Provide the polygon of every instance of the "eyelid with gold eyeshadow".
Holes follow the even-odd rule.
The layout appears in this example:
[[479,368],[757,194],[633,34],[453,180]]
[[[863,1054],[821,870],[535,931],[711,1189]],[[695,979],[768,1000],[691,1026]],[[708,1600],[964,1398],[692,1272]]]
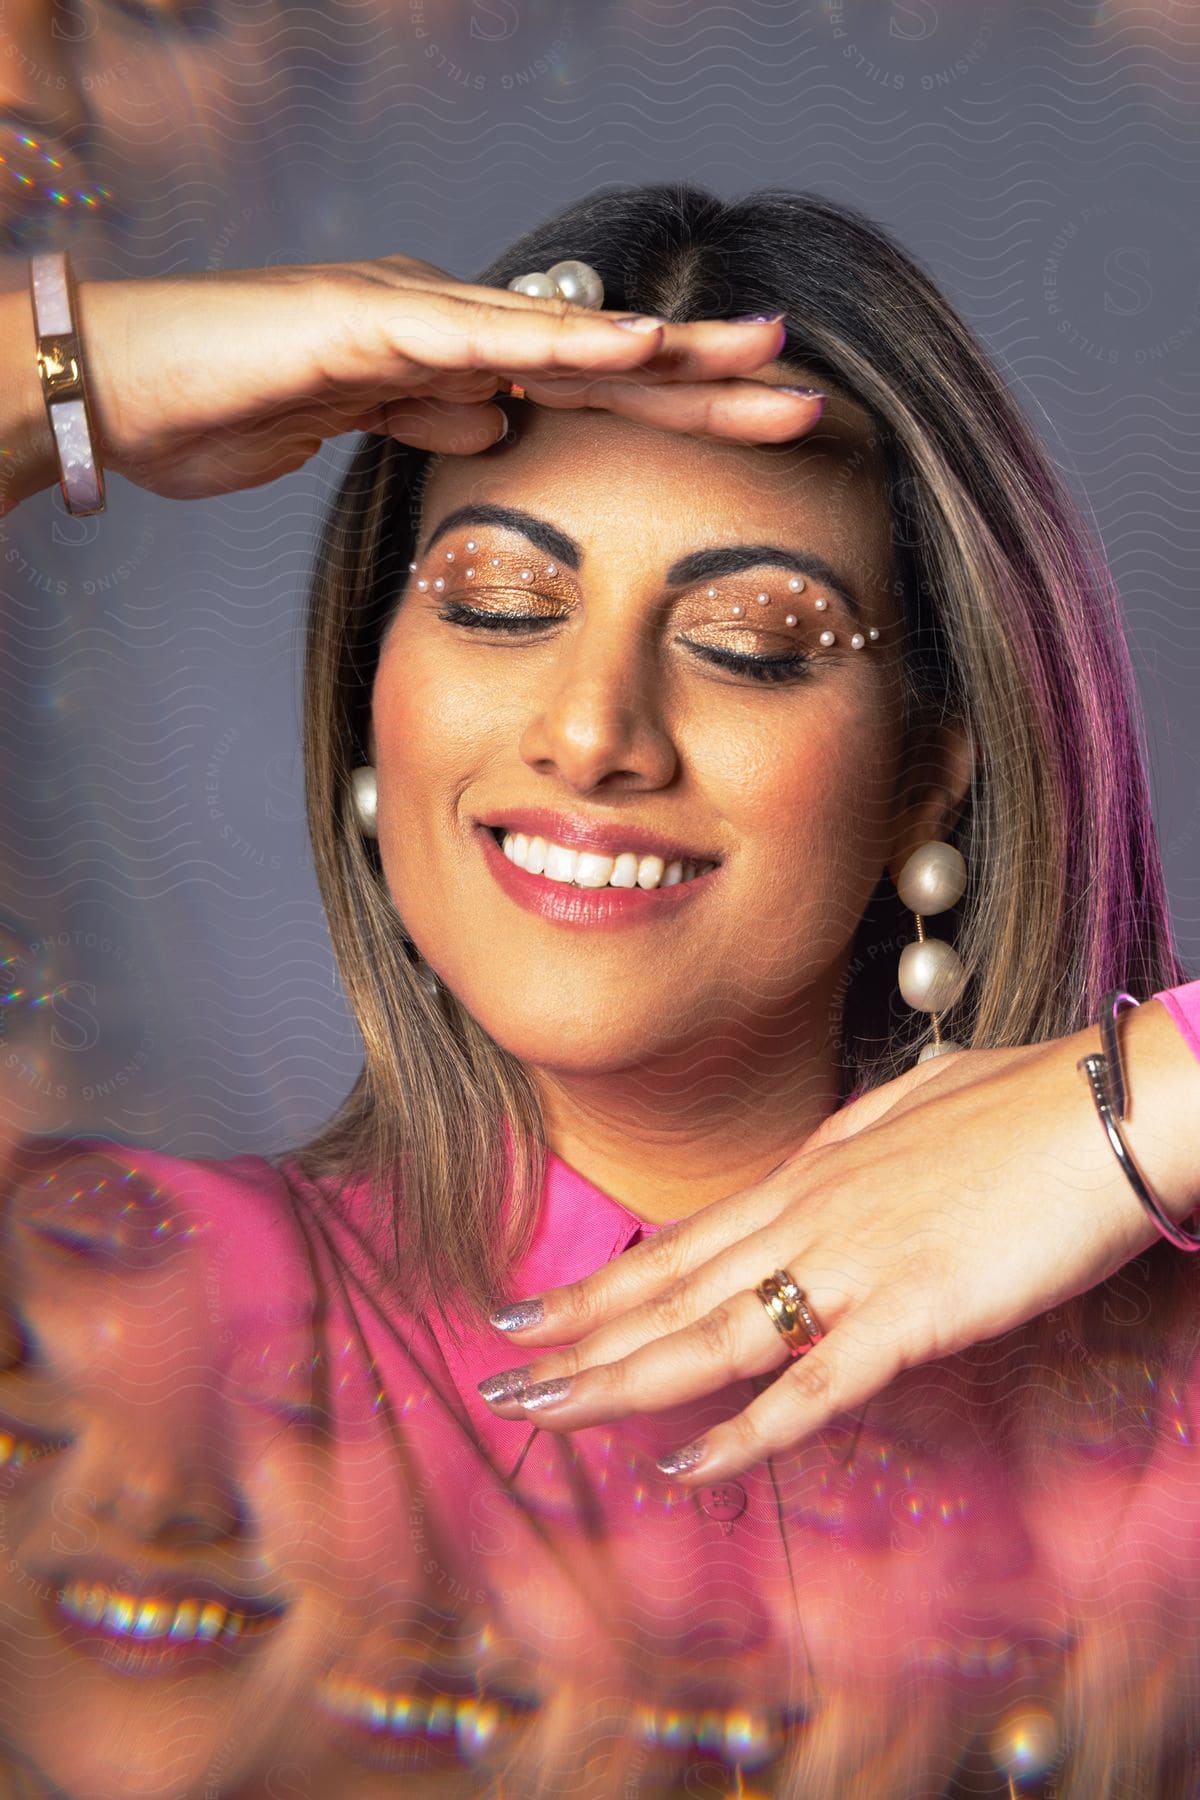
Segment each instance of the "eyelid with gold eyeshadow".
[[[560,585],[561,567],[551,558],[540,568],[534,566],[545,551],[530,556],[528,546],[514,552],[500,545],[502,555],[470,538],[464,546],[443,552],[435,565],[441,571],[437,576],[419,576],[414,585],[419,592],[443,595],[461,573],[472,583],[480,572],[486,577],[471,592],[531,598],[538,593],[541,577]],[[788,609],[781,623],[790,630],[800,625],[811,604],[816,618],[808,617],[806,625],[820,624],[819,645],[830,649],[837,641],[826,616],[831,604],[841,611],[841,596],[834,590],[832,603],[827,594],[810,594],[809,579],[796,570],[786,572],[786,594],[770,596],[760,585],[764,577],[756,565],[722,580],[720,596],[727,610],[721,618],[704,617],[695,622],[706,627],[739,624],[741,629],[753,631],[757,618],[763,628],[779,626],[779,612],[758,616],[748,602],[751,591],[759,605],[768,605],[773,597]],[[686,608],[706,580],[705,598],[717,602],[719,593],[709,576],[687,584],[671,601],[672,608]],[[873,627],[867,631],[851,630],[850,647],[858,650],[879,639],[879,630]],[[567,616],[562,613],[545,613],[522,621],[529,628]],[[446,621],[467,626],[486,622],[461,614]],[[488,578],[492,569],[503,572],[494,586]],[[771,660],[761,655],[753,659],[759,667]],[[413,575],[420,565],[411,561],[408,571]],[[513,614],[514,630],[521,615]],[[570,572],[561,585],[571,582]],[[785,578],[776,570],[776,580]],[[733,652],[722,653],[732,659]]]
[[[693,653],[701,661],[735,674],[743,674],[762,682],[778,682],[789,679],[801,679],[810,673],[816,659],[812,652],[796,650],[780,655],[754,655],[726,650],[719,646],[695,643],[679,635],[675,640]],[[466,629],[518,635],[561,622],[566,614],[510,614],[471,607],[450,598],[438,609],[437,616],[446,622]]]

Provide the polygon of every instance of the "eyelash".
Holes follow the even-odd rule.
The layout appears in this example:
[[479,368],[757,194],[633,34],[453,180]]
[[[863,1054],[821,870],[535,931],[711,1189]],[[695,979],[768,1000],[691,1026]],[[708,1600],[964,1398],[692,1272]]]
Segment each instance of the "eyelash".
[[[718,666],[765,683],[776,683],[805,676],[811,672],[813,657],[807,653],[790,653],[786,655],[767,657],[746,655],[722,650],[713,646],[688,644],[693,653]],[[457,602],[447,602],[436,615],[444,621],[466,627],[520,634],[558,621],[541,615],[494,614],[472,608]]]

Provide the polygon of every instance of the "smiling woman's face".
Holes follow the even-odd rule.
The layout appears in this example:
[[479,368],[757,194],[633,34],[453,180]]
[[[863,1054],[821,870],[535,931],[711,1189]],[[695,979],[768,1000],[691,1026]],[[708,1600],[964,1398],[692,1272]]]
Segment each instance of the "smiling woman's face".
[[[529,406],[517,443],[480,457],[440,460],[429,475],[414,569],[384,645],[373,697],[372,759],[377,767],[380,852],[392,900],[423,955],[494,1040],[535,1068],[598,1074],[768,1035],[774,1048],[828,1038],[839,980],[857,922],[911,819],[902,810],[904,715],[889,514],[866,419],[835,400],[817,429],[794,445],[767,449],[659,432],[601,412],[554,413]],[[577,848],[597,826],[616,882],[654,880],[653,850],[701,873],[667,888],[580,887],[547,878],[571,870],[552,855],[542,874],[512,867],[481,820]],[[605,880],[605,863],[575,869],[586,880]]]

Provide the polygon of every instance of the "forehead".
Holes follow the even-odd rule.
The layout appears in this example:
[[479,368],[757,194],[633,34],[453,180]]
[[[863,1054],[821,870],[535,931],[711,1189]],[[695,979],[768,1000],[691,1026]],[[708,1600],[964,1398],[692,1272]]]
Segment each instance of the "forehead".
[[814,431],[786,445],[752,445],[653,428],[600,410],[553,411],[525,401],[511,407],[518,440],[472,457],[437,457],[431,465],[424,491],[418,552],[448,512],[475,501],[515,505],[552,521],[582,544],[586,569],[588,555],[634,545],[665,564],[685,548],[760,540],[819,546],[853,564],[864,578],[881,576],[890,566],[890,525],[879,436],[867,415],[851,403],[834,399]]

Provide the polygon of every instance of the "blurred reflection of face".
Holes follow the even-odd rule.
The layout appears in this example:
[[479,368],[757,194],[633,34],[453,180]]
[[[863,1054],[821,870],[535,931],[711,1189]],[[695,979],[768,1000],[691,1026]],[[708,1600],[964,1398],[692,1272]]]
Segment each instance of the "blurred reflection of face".
[[[263,81],[270,61],[303,55],[295,36],[297,15],[277,0],[249,8],[230,0],[5,0],[0,18],[0,169],[0,248],[21,253],[99,242],[114,232],[137,233],[148,223],[156,230],[166,196],[184,168],[193,182],[202,171],[219,195],[237,191],[238,205],[221,207],[225,235],[250,225],[243,242],[213,250],[231,268],[260,261],[262,218],[267,209],[257,183],[272,119]],[[258,215],[257,241],[250,216]]]
[[220,1320],[219,1241],[191,1235],[182,1218],[144,1202],[85,1161],[78,1168],[79,1202],[69,1207],[18,1191],[10,1223],[19,1271],[18,1319],[25,1345],[21,1362],[0,1379],[0,1404],[14,1473],[4,1511],[8,1566],[0,1702],[0,1732],[19,1760],[68,1796],[229,1792],[284,1743],[297,1743],[313,1671],[340,1644],[338,1520],[329,1444],[311,1419],[311,1332],[264,1318],[255,1336],[244,1320]]

